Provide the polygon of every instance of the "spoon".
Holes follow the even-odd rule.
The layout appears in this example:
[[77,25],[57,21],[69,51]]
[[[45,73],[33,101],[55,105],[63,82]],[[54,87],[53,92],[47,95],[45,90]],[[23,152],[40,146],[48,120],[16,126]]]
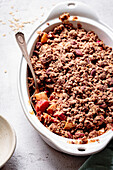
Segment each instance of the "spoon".
[[30,97],[30,101],[34,111],[36,112],[34,108],[34,103],[33,105],[32,98],[33,98],[35,93],[38,93],[39,92],[38,88],[39,90],[38,84],[36,78],[36,76],[31,63],[30,58],[28,54],[27,47],[24,35],[22,32],[19,32],[15,34],[16,39],[19,46],[25,59],[26,59],[26,61],[29,67],[33,77],[35,85],[35,91],[33,95]]

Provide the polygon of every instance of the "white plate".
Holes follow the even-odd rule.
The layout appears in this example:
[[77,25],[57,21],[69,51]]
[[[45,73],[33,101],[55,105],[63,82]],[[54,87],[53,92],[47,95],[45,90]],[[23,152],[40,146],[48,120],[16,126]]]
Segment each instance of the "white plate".
[[8,161],[14,152],[16,145],[16,137],[15,132],[11,126],[8,122],[9,121],[5,120],[1,115],[0,117],[0,168]]

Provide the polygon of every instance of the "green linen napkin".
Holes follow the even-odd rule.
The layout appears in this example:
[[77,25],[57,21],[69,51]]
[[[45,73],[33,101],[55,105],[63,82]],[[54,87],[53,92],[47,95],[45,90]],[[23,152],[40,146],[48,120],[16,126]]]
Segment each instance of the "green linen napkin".
[[93,155],[88,158],[85,162],[79,169],[80,170],[113,170],[113,141],[112,139],[105,149],[100,152]]

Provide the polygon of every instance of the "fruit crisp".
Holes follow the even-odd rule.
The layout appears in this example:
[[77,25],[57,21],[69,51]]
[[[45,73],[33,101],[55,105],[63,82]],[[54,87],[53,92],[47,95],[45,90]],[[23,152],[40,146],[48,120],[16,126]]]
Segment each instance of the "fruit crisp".
[[[72,24],[64,22],[54,27],[54,29],[48,32],[40,32],[39,39],[36,44],[33,54],[31,57],[31,61],[37,78],[37,82],[39,86],[39,93],[35,94],[33,100],[36,112],[36,116],[43,124],[47,128],[54,133],[67,138],[76,139],[81,138],[85,141],[86,138],[93,138],[101,135],[113,127],[113,53],[112,48],[104,44],[102,40],[92,31],[87,31],[81,27],[74,28]],[[30,94],[30,96],[34,93],[34,81],[30,73],[28,75],[28,83]]]

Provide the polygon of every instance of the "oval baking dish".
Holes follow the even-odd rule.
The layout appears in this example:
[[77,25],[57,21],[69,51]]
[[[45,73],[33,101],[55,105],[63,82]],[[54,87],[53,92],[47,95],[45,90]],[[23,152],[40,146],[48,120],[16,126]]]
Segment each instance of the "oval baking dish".
[[[102,135],[97,137],[90,140],[90,138],[88,144],[71,144],[71,142],[75,140],[72,139],[64,138],[55,134],[50,131],[39,121],[35,115],[36,114],[29,114],[32,112],[32,108],[30,104],[29,103],[29,97],[27,89],[26,79],[27,71],[27,64],[24,58],[22,56],[19,69],[18,82],[18,88],[20,100],[26,116],[30,122],[39,133],[45,142],[49,144],[52,147],[62,152],[67,153],[71,155],[77,155],[81,156],[88,155],[98,152],[104,148],[112,138],[113,136],[113,131],[111,130],[110,130]],[[67,12],[69,12],[70,16],[69,20],[73,25],[75,28],[79,22],[86,31],[92,30],[98,35],[100,39],[102,39],[104,43],[113,47],[113,31],[107,26],[101,22],[95,13],[91,8],[84,4],[79,2],[74,2],[69,1],[69,2],[60,3],[52,9],[48,16],[42,24],[37,27],[30,37],[28,41],[28,51],[30,55],[30,57],[33,52],[36,42],[37,38],[37,31],[39,30],[47,32],[51,30],[57,25],[60,23],[59,17],[62,13]],[[78,18],[76,22],[72,20],[73,16],[77,16]],[[47,22],[49,22],[49,26],[48,27]],[[90,141],[92,140],[93,142]]]

